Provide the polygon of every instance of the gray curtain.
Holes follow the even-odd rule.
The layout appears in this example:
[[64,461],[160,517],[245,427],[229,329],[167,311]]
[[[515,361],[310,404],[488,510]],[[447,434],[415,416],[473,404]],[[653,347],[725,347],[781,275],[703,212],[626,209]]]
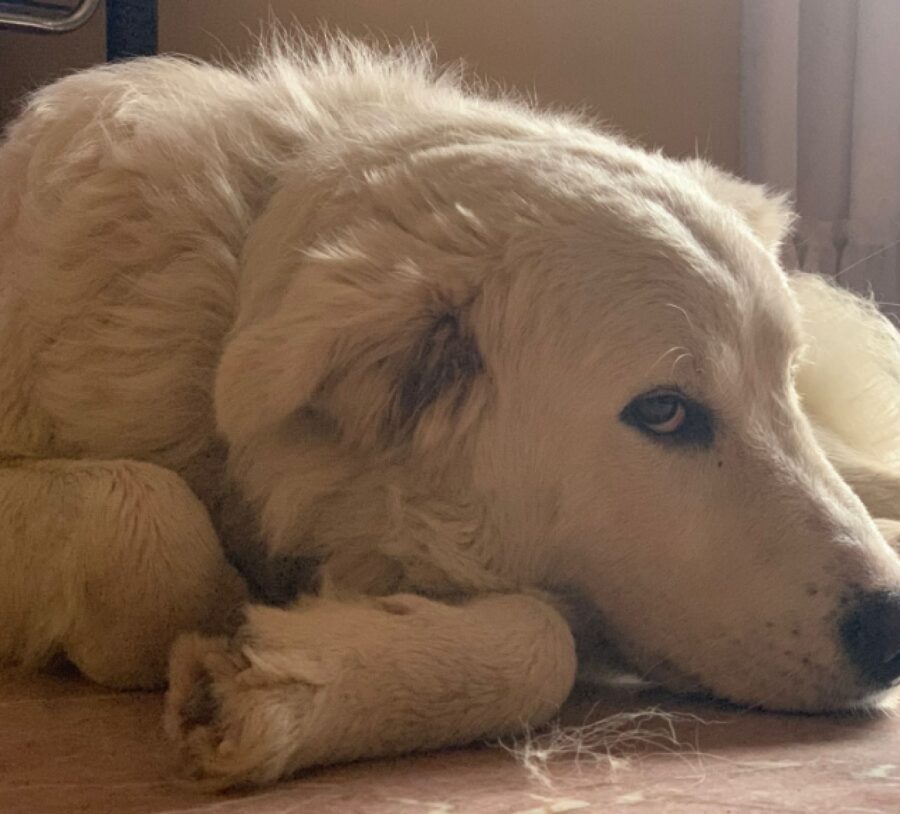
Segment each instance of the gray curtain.
[[744,0],[742,71],[742,156],[747,177],[793,194],[800,217],[795,239],[787,248],[786,262],[832,276],[853,289],[872,294],[889,314],[900,315],[900,55],[900,0]]

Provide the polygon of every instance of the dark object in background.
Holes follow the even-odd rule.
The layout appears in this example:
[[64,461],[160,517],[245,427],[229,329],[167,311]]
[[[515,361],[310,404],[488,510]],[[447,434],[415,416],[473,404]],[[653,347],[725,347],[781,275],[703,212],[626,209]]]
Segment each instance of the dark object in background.
[[112,61],[139,56],[147,56],[155,54],[157,50],[157,0],[106,0],[106,26],[107,60]]
[[39,2],[35,0],[0,0],[0,29],[8,29],[41,33],[60,34],[78,29],[92,17],[99,5],[100,0],[70,0],[66,3]]
[[[114,61],[132,57],[154,55],[157,51],[157,0],[105,0],[106,10],[106,33],[107,61]],[[65,3],[41,2],[34,0],[0,0],[0,28],[47,34],[62,34],[79,28],[91,18],[98,7],[100,0],[69,0]]]

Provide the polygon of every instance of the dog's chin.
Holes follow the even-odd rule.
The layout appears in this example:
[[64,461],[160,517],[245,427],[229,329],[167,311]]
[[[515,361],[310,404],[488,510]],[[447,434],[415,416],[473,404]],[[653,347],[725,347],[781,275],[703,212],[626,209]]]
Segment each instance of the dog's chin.
[[634,644],[614,636],[597,607],[580,597],[565,595],[565,609],[576,641],[579,680],[594,687],[613,687],[637,690],[658,689],[690,701],[714,702],[738,707],[775,712],[811,714],[875,713],[900,709],[900,685],[887,691],[861,687],[849,677],[812,675],[805,681],[799,672],[791,674],[786,682],[773,677],[757,686],[751,686],[730,676],[708,676],[683,668],[671,657],[649,652]]
[[861,690],[857,685],[836,683],[824,686],[811,686],[806,693],[797,679],[788,686],[770,688],[757,694],[751,691],[735,692],[717,688],[715,683],[680,668],[669,660],[662,659],[645,673],[646,679],[685,700],[719,704],[774,713],[791,713],[812,715],[839,714],[890,714],[900,709],[900,686],[885,690]]

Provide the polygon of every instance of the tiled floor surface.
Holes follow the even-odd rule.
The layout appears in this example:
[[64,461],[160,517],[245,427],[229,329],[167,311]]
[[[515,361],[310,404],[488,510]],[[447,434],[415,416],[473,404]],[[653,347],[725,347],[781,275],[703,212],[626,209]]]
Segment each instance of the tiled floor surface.
[[566,712],[570,721],[599,720],[616,711],[638,711],[653,703],[680,712],[673,742],[666,719],[642,715],[605,726],[605,734],[619,740],[612,757],[571,754],[549,764],[550,784],[538,782],[503,749],[483,747],[323,770],[253,795],[209,795],[180,779],[178,762],[160,730],[161,697],[153,694],[113,694],[70,677],[23,678],[0,672],[0,814],[135,814],[147,812],[201,812],[205,814],[354,814],[358,812],[415,814],[561,814],[565,812],[738,812],[802,812],[812,814],[898,814],[900,810],[900,720],[887,717],[838,719],[768,715],[723,708],[677,705],[672,700],[643,697],[591,705],[582,702]]

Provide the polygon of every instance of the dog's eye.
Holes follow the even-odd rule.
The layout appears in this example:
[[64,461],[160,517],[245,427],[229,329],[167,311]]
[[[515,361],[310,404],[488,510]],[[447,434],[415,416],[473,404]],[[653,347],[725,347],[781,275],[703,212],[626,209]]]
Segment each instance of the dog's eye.
[[697,446],[709,446],[714,438],[711,415],[706,408],[677,392],[662,390],[658,390],[637,397],[625,407],[620,417],[623,422],[634,427],[652,438],[674,443]]
[[660,434],[669,434],[677,431],[682,424],[686,416],[686,411],[682,400],[674,394],[661,394],[643,398],[634,404],[634,414],[641,422],[644,427]]

